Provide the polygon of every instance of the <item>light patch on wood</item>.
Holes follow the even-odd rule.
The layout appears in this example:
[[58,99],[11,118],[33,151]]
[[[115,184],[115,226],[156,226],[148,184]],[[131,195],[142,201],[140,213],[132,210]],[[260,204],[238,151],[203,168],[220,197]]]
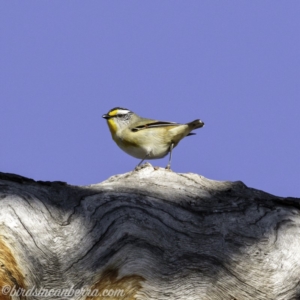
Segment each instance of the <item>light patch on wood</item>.
[[134,274],[132,275],[128,275],[118,278],[118,270],[110,268],[104,271],[101,275],[100,279],[91,287],[91,291],[98,290],[98,297],[87,297],[86,300],[102,300],[106,299],[115,300],[135,300],[137,292],[142,288],[141,282],[145,280],[142,276]]
[[14,286],[17,291],[20,288],[25,289],[24,278],[24,277],[21,271],[18,267],[17,263],[11,251],[6,245],[4,241],[0,239],[0,300],[9,300],[13,298],[8,295],[3,295],[2,292],[2,288],[5,286],[11,286],[11,290]]

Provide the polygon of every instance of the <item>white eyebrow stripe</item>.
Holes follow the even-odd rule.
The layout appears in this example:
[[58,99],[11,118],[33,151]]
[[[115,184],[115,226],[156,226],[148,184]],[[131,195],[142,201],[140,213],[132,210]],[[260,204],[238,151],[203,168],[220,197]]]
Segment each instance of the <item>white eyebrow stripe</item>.
[[118,109],[117,112],[117,114],[124,114],[124,115],[130,112],[131,111],[127,110]]

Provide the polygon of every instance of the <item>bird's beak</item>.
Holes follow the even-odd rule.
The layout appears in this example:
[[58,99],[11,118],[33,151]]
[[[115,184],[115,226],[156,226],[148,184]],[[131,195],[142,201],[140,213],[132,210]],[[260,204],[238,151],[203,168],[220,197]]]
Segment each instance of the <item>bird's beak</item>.
[[104,114],[102,117],[106,119],[109,119],[111,117],[107,114]]

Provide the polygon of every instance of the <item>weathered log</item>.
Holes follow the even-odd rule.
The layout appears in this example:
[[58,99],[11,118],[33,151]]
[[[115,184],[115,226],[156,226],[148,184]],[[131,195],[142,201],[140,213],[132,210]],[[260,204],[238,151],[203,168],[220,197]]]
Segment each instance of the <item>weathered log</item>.
[[0,299],[172,299],[238,299],[300,299],[300,199],[278,197],[245,186],[242,182],[214,181],[195,174],[179,174],[145,164],[140,170],[112,177],[101,183],[88,186],[73,186],[60,182],[46,182],[36,181],[16,175],[0,173]]

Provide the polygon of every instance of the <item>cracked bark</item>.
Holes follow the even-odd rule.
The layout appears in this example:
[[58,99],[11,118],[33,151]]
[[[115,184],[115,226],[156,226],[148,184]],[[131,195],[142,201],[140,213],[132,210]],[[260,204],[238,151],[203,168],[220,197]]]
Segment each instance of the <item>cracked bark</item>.
[[[1,288],[6,285],[14,286],[27,290],[33,287],[47,289],[79,289],[83,288],[98,289],[99,297],[78,296],[72,295],[71,299],[229,299],[300,299],[300,219],[299,215],[300,199],[278,197],[247,187],[241,182],[221,182],[210,180],[195,174],[179,174],[160,169],[156,170],[146,163],[140,170],[112,177],[101,183],[83,187],[70,185],[60,182],[46,182],[36,181],[16,175],[0,173],[0,299],[20,299],[1,294]],[[123,296],[105,298],[101,293],[104,289],[123,290]],[[23,299],[49,299],[49,297],[37,297],[30,295]]]

